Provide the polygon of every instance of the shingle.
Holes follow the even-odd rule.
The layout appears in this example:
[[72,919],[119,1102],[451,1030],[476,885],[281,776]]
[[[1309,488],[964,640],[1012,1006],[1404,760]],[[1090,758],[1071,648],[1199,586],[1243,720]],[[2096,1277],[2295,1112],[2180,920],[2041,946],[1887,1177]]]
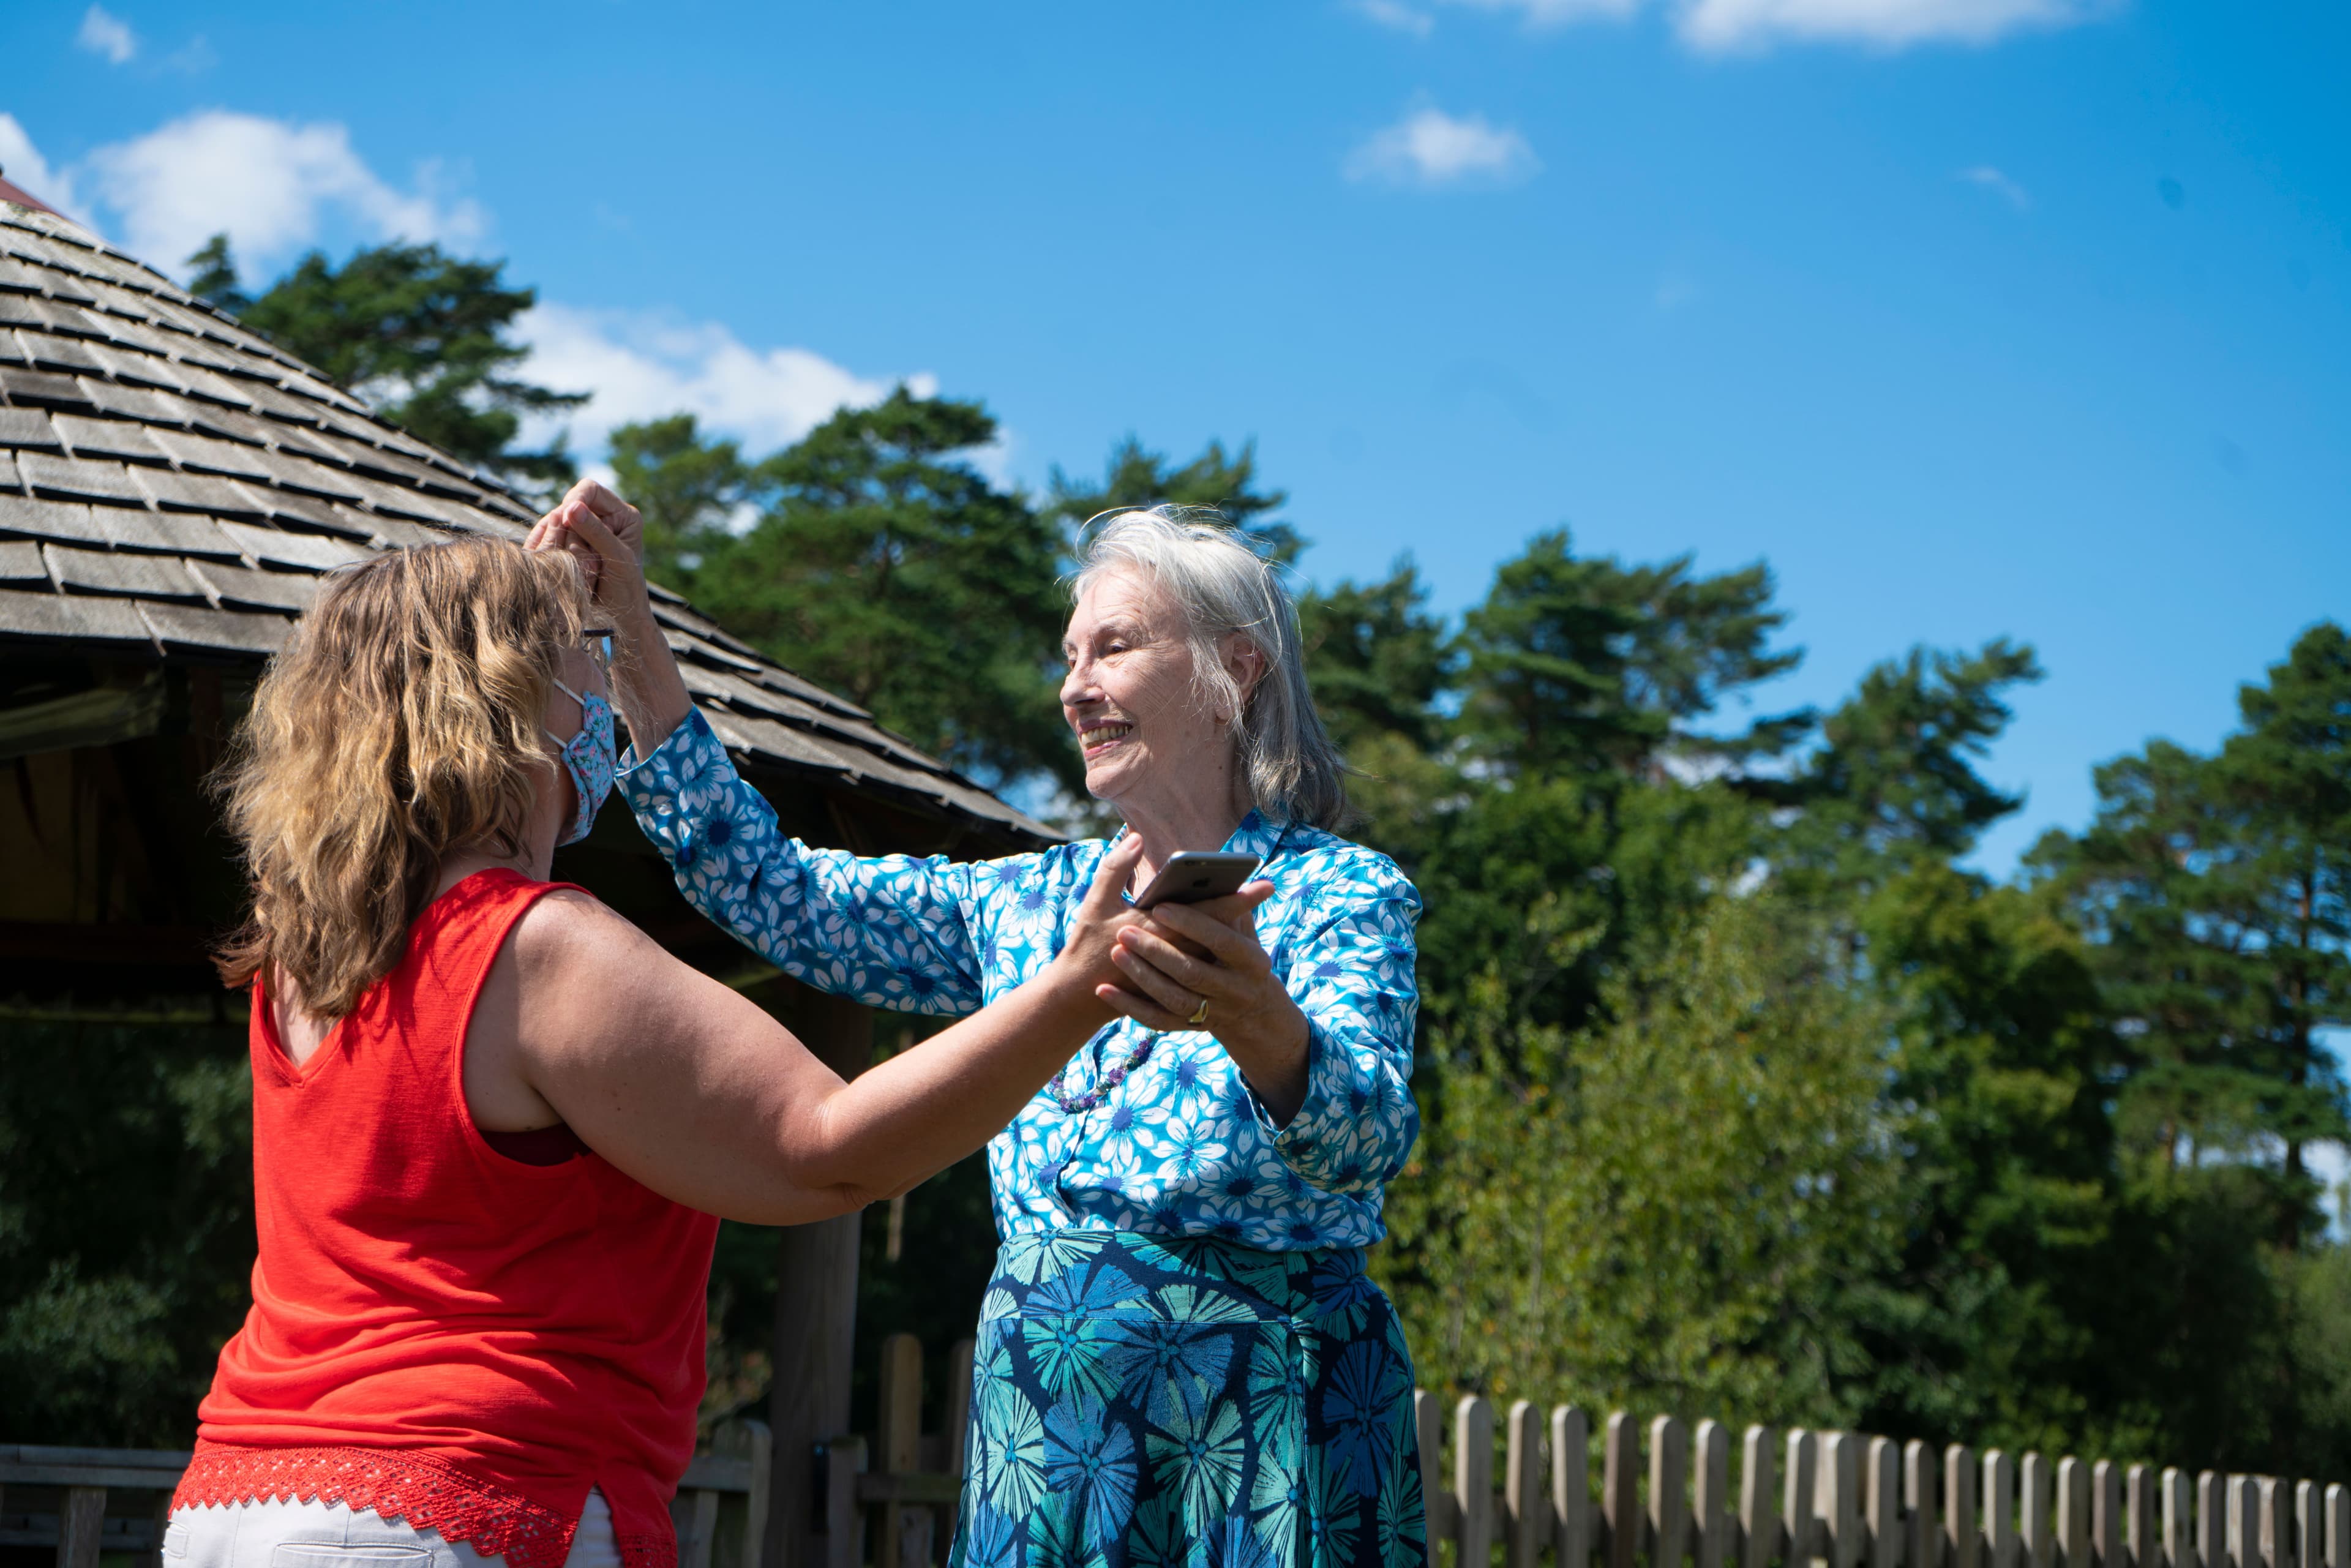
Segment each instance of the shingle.
[[91,515],[103,538],[118,549],[201,557],[234,561],[243,559],[243,549],[222,531],[222,525],[205,517],[183,513],[166,513],[102,507],[92,508]]
[[[86,344],[90,356],[102,365],[116,380],[179,394],[185,392],[187,384],[172,361],[111,343]],[[181,423],[176,416],[171,423]]]
[[176,371],[186,383],[190,396],[238,409],[251,409],[254,401],[234,379],[183,360],[174,361]]
[[16,586],[26,584],[47,585],[49,581],[38,545],[29,541],[0,541],[0,586]]
[[189,562],[187,570],[210,593],[219,607],[276,610],[297,612],[306,609],[316,593],[320,579],[308,574],[264,571],[210,563]]
[[278,486],[330,499],[356,502],[362,498],[360,490],[339,471],[324,464],[297,455],[294,449],[299,443],[298,433],[287,432],[288,440],[277,450],[252,454],[252,458]]
[[451,536],[450,532],[403,519],[371,516],[372,536],[384,548],[400,549],[445,542]]
[[13,454],[0,452],[0,492],[15,493],[21,488],[21,479]]
[[74,456],[80,458],[110,458],[131,463],[161,465],[168,459],[142,425],[124,421],[59,413],[52,419],[57,433],[66,443]]
[[42,406],[69,412],[95,412],[86,394],[73,377],[52,372],[0,366],[0,392],[5,392],[9,402],[19,406]]
[[248,477],[266,481],[269,476],[258,455],[244,445],[213,437],[168,431],[154,433],[157,444],[181,468],[193,472],[210,472],[234,477]]
[[758,662],[728,653],[691,633],[664,628],[664,636],[674,653],[686,658],[699,658],[723,668],[757,674],[760,668]]
[[855,779],[858,771],[853,758],[819,740],[770,721],[736,715],[718,708],[701,708],[716,737],[731,750],[741,751],[800,767]]
[[90,403],[99,411],[113,417],[136,421],[148,425],[172,429],[186,425],[191,406],[183,398],[134,386],[85,380],[81,385]]
[[349,482],[361,491],[363,500],[374,511],[445,526],[462,521],[474,522],[481,519],[481,514],[461,504],[432,496],[423,491],[353,475]]
[[52,577],[63,591],[200,601],[204,595],[181,562],[172,557],[83,549],[52,544],[42,547]]
[[89,597],[70,597],[55,593],[0,590],[0,633],[81,642],[130,643],[152,645],[152,634],[134,604],[127,601]]
[[0,328],[0,365],[30,368],[30,358],[21,346],[15,332]]
[[290,531],[320,532],[341,536],[357,542],[371,542],[377,537],[382,518],[335,503],[281,489],[266,489],[254,486],[239,486],[261,500],[268,517]]
[[52,416],[43,409],[0,409],[0,447],[61,454],[63,446],[55,428]]
[[326,571],[374,553],[365,547],[321,535],[303,534],[225,521],[217,526],[252,559]]
[[292,622],[274,614],[229,612],[141,602],[135,607],[152,631],[155,642],[166,651],[216,652],[265,655],[276,652],[290,632]]
[[127,507],[145,507],[146,497],[131,481],[125,466],[119,462],[73,459],[26,453],[19,455],[19,466],[27,486],[37,494],[59,498],[93,500]]
[[258,520],[269,515],[268,507],[232,481],[207,475],[180,473],[166,469],[132,469],[131,479],[162,510],[192,512]]
[[90,319],[70,306],[57,304],[45,298],[11,295],[0,303],[0,323],[28,328],[37,330],[72,334],[91,330]]
[[0,496],[0,534],[99,544],[107,543],[109,536],[93,518],[91,507],[86,504],[58,502],[15,496]]
[[93,353],[90,346],[77,340],[50,333],[19,329],[15,334],[35,369],[70,374],[89,373],[103,378],[106,373],[105,368]]

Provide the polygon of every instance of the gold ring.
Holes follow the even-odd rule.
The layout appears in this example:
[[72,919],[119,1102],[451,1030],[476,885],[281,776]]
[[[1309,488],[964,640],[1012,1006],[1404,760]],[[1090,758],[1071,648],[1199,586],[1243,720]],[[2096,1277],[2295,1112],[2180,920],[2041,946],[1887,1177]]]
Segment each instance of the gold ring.
[[1204,1025],[1207,1019],[1209,1004],[1208,998],[1202,997],[1197,1009],[1185,1020],[1189,1024],[1196,1027]]

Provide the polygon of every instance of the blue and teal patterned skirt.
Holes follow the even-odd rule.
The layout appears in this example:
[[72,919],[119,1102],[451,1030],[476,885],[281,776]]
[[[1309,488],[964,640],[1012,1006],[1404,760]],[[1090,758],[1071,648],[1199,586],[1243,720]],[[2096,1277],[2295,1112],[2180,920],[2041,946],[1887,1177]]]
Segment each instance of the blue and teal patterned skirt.
[[1417,1568],[1426,1562],[1424,1507],[1414,1434],[1412,1364],[1391,1302],[1365,1273],[1362,1249],[1267,1253],[1211,1239],[1070,1229],[1020,1237],[1002,1246],[978,1326],[963,1500],[950,1568],[1167,1568],[1173,1564],[1296,1568]]

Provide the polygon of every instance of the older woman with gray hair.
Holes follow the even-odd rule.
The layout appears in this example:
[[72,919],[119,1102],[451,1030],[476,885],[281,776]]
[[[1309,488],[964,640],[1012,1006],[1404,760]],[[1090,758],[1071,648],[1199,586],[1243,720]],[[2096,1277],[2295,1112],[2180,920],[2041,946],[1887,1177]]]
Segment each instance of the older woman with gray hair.
[[[1294,606],[1271,569],[1219,519],[1165,507],[1109,517],[1084,538],[1059,695],[1093,796],[1114,808],[1142,848],[1131,895],[1180,851],[1223,851],[1259,858],[1259,878],[1221,901],[1155,904],[1115,956],[1126,982],[1096,992],[1123,1017],[1100,1030],[987,1148],[1002,1250],[982,1307],[956,1563],[1420,1563],[1425,1527],[1414,1437],[1411,1363],[1393,1307],[1364,1272],[1364,1249],[1381,1239],[1383,1186],[1401,1169],[1418,1126],[1410,1090],[1418,895],[1392,861],[1332,832],[1345,809],[1343,766],[1309,695]],[[621,697],[641,755],[621,776],[638,819],[694,904],[784,970],[818,988],[889,1009],[966,1013],[1028,982],[1059,950],[1107,842],[1096,839],[989,862],[849,855],[789,840],[690,705],[645,605],[618,617],[637,657],[621,659]],[[607,555],[628,548],[594,517],[549,517]]]

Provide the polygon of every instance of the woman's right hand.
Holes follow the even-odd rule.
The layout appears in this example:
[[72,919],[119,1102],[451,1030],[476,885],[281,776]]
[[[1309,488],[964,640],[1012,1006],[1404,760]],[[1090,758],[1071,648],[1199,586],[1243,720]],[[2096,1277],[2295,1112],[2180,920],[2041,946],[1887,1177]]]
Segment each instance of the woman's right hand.
[[1146,923],[1149,917],[1128,904],[1123,895],[1143,851],[1142,840],[1132,832],[1110,847],[1102,859],[1061,952],[1040,977],[1052,984],[1084,988],[1084,991],[1104,1004],[1126,988],[1114,959],[1120,930]]

